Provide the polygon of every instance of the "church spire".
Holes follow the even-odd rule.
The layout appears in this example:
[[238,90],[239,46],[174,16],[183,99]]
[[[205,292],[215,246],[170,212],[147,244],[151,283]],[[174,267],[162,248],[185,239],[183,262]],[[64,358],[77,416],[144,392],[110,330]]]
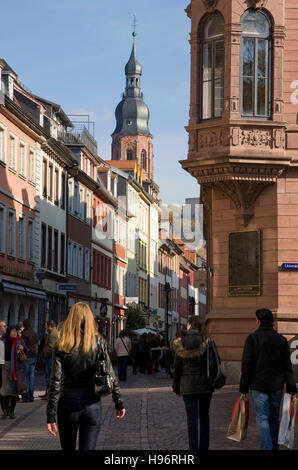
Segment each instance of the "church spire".
[[112,135],[117,134],[142,134],[149,135],[150,133],[148,125],[149,117],[149,110],[143,99],[143,95],[141,92],[140,82],[142,73],[142,68],[136,56],[135,37],[136,39],[135,24],[135,18],[134,21],[134,30],[132,34],[133,42],[131,53],[128,61],[125,67],[126,83],[125,92],[122,100],[118,105],[115,112],[116,120],[116,127]]

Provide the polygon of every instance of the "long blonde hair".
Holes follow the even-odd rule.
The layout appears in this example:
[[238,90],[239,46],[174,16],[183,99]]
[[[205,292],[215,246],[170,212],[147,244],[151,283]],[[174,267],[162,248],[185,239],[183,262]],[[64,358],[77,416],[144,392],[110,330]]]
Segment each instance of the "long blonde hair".
[[72,350],[76,351],[79,347],[82,343],[82,354],[87,354],[90,350],[95,348],[96,340],[99,335],[95,319],[88,304],[82,302],[78,302],[72,306],[67,317],[59,329],[58,350],[68,353]]

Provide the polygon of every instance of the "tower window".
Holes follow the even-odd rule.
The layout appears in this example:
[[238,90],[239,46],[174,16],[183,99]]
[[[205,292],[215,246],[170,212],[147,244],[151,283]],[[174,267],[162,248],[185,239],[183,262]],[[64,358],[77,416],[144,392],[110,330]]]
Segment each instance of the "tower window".
[[269,106],[271,91],[270,83],[271,79],[270,75],[271,59],[271,25],[268,17],[263,11],[259,10],[249,9],[243,14],[241,22],[242,35],[241,42],[241,68],[240,72],[241,76],[241,107],[243,116],[250,116],[269,117],[270,111]]
[[147,158],[146,151],[144,150],[142,150],[141,155],[141,166],[146,172],[147,168]]
[[132,121],[130,120],[125,121],[127,122],[127,125],[132,125]]
[[202,119],[209,119],[221,117],[223,112],[224,80],[224,20],[221,14],[217,12],[207,16],[203,23],[201,28],[202,38],[201,58],[202,70],[201,88],[202,102],[202,108],[201,113]]
[[127,150],[127,160],[133,160],[133,154],[132,150]]

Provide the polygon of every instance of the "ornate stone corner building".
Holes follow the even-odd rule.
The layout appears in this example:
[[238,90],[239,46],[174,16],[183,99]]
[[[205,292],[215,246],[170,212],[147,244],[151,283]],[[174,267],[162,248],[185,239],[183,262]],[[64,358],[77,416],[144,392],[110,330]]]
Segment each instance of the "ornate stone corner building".
[[281,263],[298,261],[298,102],[295,92],[298,83],[297,46],[298,33],[294,27],[298,19],[298,6],[291,0],[193,0],[185,10],[191,21],[190,45],[191,54],[190,112],[187,129],[189,140],[187,159],[180,162],[183,168],[196,178],[201,187],[201,199],[204,205],[204,228],[208,244],[208,264],[213,276],[209,277],[208,302],[208,313],[210,320],[210,333],[214,335],[220,347],[223,360],[238,372],[244,341],[248,333],[254,329],[255,308],[270,307],[275,314],[278,329],[290,339],[298,333],[298,272],[283,272]]

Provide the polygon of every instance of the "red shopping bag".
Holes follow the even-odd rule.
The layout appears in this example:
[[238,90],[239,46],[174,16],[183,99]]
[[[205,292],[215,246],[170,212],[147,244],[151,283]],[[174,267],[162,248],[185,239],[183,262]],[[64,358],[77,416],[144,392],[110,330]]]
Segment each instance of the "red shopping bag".
[[248,423],[249,419],[249,398],[239,397],[236,402],[233,410],[231,418],[231,422],[228,428],[227,434],[226,438],[239,442],[245,439],[247,432]]

